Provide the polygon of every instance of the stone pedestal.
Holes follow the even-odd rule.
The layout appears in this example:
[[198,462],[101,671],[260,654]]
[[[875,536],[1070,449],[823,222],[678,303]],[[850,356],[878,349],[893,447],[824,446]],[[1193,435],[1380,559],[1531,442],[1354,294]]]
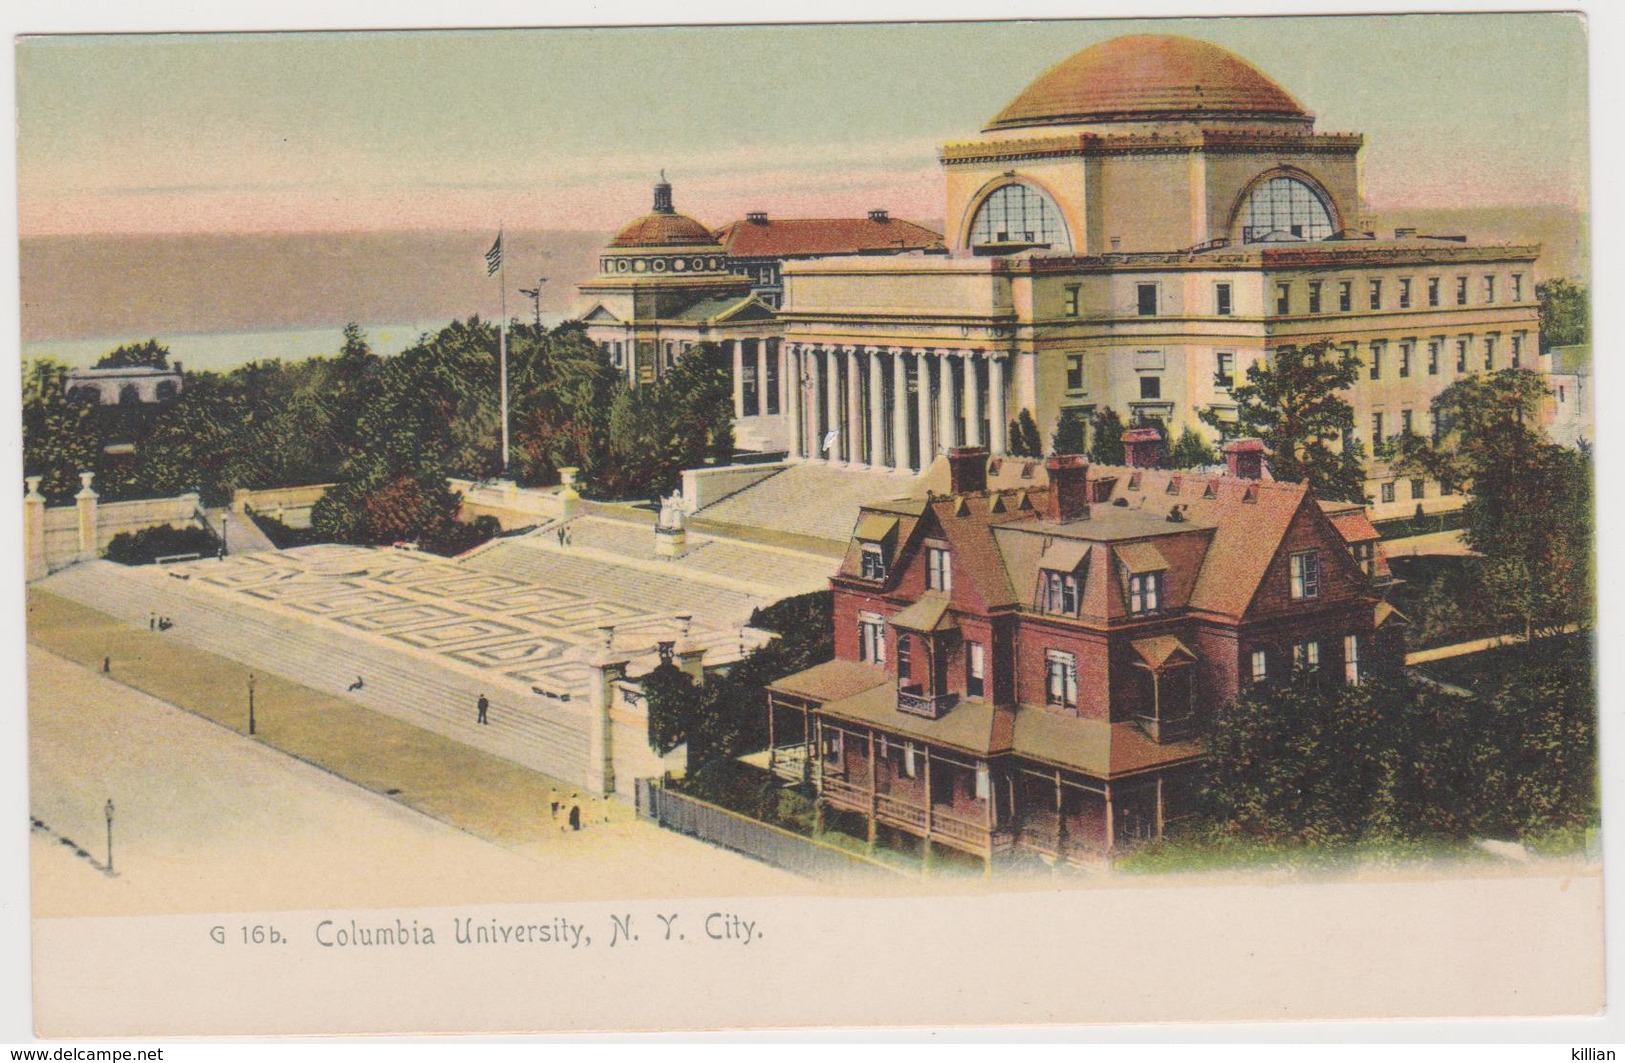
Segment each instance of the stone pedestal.
[[577,467],[563,467],[558,470],[561,478],[561,486],[558,494],[561,504],[561,519],[570,519],[579,514],[581,506],[581,496],[576,487],[579,471]]
[[683,527],[676,528],[657,528],[655,535],[655,551],[657,556],[671,558],[679,557],[686,548],[686,531]]
[[24,503],[25,579],[31,581],[42,578],[49,573],[45,551],[45,500],[38,490],[43,477],[31,476],[24,479],[27,487]]
[[98,555],[98,496],[92,487],[94,472],[83,471],[79,473],[82,486],[76,497],[78,524],[78,560],[83,561],[94,560]]

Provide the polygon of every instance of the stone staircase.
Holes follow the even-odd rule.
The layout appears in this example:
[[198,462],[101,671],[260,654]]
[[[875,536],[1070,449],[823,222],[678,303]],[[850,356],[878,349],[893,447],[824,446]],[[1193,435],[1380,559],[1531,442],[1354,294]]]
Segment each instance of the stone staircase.
[[907,496],[913,492],[915,475],[895,472],[831,467],[822,463],[793,464],[766,479],[722,499],[695,514],[695,522],[756,528],[842,543],[850,538],[861,504]]

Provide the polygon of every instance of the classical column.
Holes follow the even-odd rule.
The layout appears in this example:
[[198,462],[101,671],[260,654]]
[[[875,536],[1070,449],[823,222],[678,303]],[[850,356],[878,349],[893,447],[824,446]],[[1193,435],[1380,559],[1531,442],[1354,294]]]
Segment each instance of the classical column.
[[38,490],[43,478],[39,476],[25,477],[27,492],[24,498],[25,579],[30,581],[42,578],[49,573],[45,550],[45,498]]
[[92,487],[94,472],[82,470],[79,474],[82,487],[76,495],[78,542],[78,558],[82,561],[96,560],[99,545],[98,510],[98,495]]
[[838,461],[842,438],[838,435],[834,446],[828,451],[824,450],[824,437],[831,432],[839,432],[840,426],[841,392],[840,383],[840,353],[838,347],[822,347],[826,372],[825,395],[825,423],[817,445],[820,456],[831,462]]
[[981,424],[983,417],[983,407],[978,364],[981,360],[981,352],[972,350],[965,353],[962,363],[966,412],[966,426],[965,441],[967,446],[978,446],[982,444]]
[[792,457],[804,457],[806,452],[802,411],[805,390],[800,369],[799,349],[789,344],[781,344],[780,349],[783,362],[781,373],[781,383],[785,390],[784,407],[790,419],[790,452]]
[[934,456],[931,409],[931,377],[927,352],[923,349],[915,349],[916,380],[916,406],[919,441],[919,468],[922,472],[929,467]]
[[728,340],[728,344],[732,354],[734,415],[736,420],[742,419],[744,415],[743,394],[743,359],[742,344],[736,340]]
[[755,404],[758,416],[765,416],[767,412],[766,379],[766,363],[768,356],[765,340],[755,338],[748,341],[750,345],[752,366],[754,373]]
[[989,417],[991,434],[990,449],[994,455],[1004,455],[1008,447],[1008,415],[1006,409],[1004,374],[1007,360],[1003,357],[995,356],[989,358],[988,365],[990,410]]
[[937,452],[944,452],[955,445],[954,418],[955,409],[954,376],[949,351],[940,349],[936,352],[939,371],[938,382],[938,411]]
[[861,400],[861,388],[862,370],[858,346],[847,347],[846,410],[845,436],[846,444],[846,459],[849,464],[857,465],[862,463],[863,419]]
[[892,376],[893,454],[893,468],[900,471],[910,470],[909,421],[907,382],[907,371],[902,348],[894,347],[891,350],[893,367]]
[[871,347],[866,349],[869,366],[869,445],[866,463],[875,469],[885,466],[885,437],[886,409],[880,348]]

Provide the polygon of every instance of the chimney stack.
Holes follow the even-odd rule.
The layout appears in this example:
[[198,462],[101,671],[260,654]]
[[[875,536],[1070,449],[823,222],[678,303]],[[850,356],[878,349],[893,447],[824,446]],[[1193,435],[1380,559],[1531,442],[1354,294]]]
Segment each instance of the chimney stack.
[[1088,483],[1088,464],[1085,456],[1055,454],[1046,459],[1045,465],[1048,475],[1049,489],[1042,516],[1048,521],[1061,523],[1089,518]]
[[1226,460],[1228,476],[1235,478],[1257,480],[1262,479],[1262,465],[1264,454],[1264,447],[1261,440],[1250,438],[1235,440],[1225,443],[1222,448]]
[[1128,429],[1121,437],[1125,453],[1125,462],[1128,466],[1136,468],[1161,468],[1165,444],[1164,437],[1157,428],[1147,426]]
[[950,494],[957,495],[985,492],[987,488],[987,465],[989,453],[986,447],[951,447],[947,453],[950,476]]

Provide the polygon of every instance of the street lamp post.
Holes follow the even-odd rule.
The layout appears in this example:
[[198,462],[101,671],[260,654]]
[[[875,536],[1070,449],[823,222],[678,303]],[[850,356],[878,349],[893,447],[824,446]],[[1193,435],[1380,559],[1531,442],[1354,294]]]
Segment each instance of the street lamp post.
[[223,560],[227,554],[228,550],[229,514],[223,512],[221,518],[221,541],[219,558]]
[[110,875],[114,874],[113,851],[113,823],[115,812],[114,803],[110,797],[106,802],[104,810],[107,827],[107,857],[106,872]]
[[535,326],[539,333],[541,328],[540,313],[540,298],[541,288],[549,278],[543,277],[538,280],[537,288],[520,288],[519,293],[533,301]]
[[247,684],[248,698],[248,732],[252,737],[256,732],[255,709],[255,674],[250,673]]

